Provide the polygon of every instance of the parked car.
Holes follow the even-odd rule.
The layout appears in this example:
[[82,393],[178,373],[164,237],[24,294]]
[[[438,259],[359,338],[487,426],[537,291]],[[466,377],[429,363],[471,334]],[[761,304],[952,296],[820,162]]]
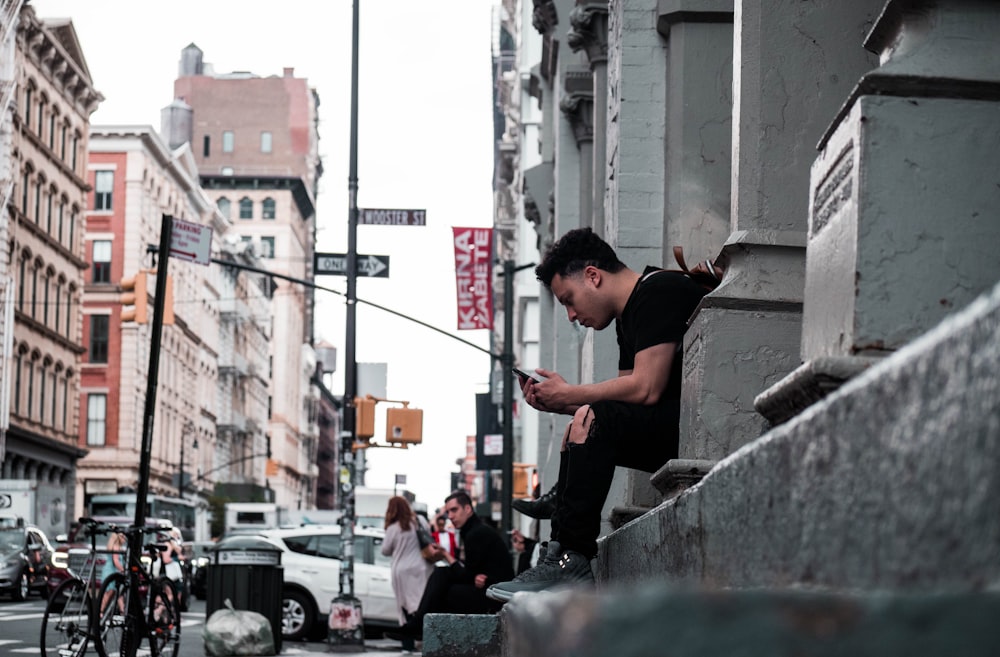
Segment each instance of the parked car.
[[[339,593],[339,575],[341,559],[340,525],[305,525],[300,527],[266,530],[259,533],[282,550],[281,560],[284,581],[282,635],[287,640],[307,639],[314,630],[326,627],[332,601]],[[398,626],[395,599],[391,584],[390,567],[391,559],[380,554],[384,531],[380,529],[357,527],[355,531],[354,593],[362,602],[363,621],[369,631]]]
[[187,562],[188,573],[191,593],[195,598],[205,600],[207,593],[207,568],[211,558],[211,549],[215,547],[216,543],[212,541],[196,541],[185,544],[190,551],[191,557]]
[[[88,573],[91,556],[91,540],[86,531],[87,525],[74,525],[68,535],[57,537],[59,544],[51,553],[51,557],[48,562],[48,596],[64,581],[74,576],[85,577]],[[100,586],[100,577],[102,569],[108,557],[106,550],[109,533],[105,530],[99,533],[96,543],[97,554],[92,556],[96,560],[94,577],[96,581],[95,586]],[[157,535],[157,542],[166,542],[168,533],[174,527],[169,520],[154,518],[146,518],[146,525],[160,530]],[[122,527],[126,527],[132,524],[134,518],[115,516],[94,516],[95,520]]]
[[36,591],[47,597],[48,564],[53,548],[43,530],[35,526],[25,524],[19,520],[13,522],[0,524],[0,593],[10,594],[17,601],[26,599],[32,591]]

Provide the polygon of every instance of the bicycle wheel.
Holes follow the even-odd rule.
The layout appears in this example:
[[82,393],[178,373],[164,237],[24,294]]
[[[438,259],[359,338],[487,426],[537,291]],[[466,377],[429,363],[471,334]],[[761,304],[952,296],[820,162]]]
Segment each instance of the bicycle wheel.
[[82,657],[86,651],[93,625],[93,609],[91,597],[84,582],[75,578],[64,581],[53,593],[46,606],[41,625],[41,656],[46,657]]
[[100,657],[118,657],[123,654],[122,647],[125,643],[127,631],[130,636],[135,634],[130,629],[132,624],[127,622],[128,610],[128,588],[127,579],[124,574],[115,573],[104,580],[97,601],[98,612],[95,627],[95,647]]
[[147,623],[150,631],[150,643],[152,656],[176,657],[180,648],[181,618],[178,605],[179,601],[179,595],[176,586],[173,581],[165,577],[161,577],[154,581],[152,593],[149,606]]

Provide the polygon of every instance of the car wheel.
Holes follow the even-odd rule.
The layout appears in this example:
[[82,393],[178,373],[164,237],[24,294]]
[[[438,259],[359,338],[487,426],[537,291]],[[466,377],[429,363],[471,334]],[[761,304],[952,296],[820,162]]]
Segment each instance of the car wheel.
[[282,635],[284,639],[294,641],[303,640],[309,635],[316,616],[315,605],[308,595],[296,590],[285,590],[283,595],[282,608]]
[[14,600],[19,601],[23,601],[28,597],[30,589],[29,588],[29,582],[27,572],[22,570],[19,576],[17,584],[13,590],[12,595]]

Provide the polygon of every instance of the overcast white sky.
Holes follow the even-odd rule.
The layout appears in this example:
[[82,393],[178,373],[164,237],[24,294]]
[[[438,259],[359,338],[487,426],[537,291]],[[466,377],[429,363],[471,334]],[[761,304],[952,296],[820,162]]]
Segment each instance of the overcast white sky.
[[[364,0],[360,12],[359,207],[427,209],[427,227],[359,226],[358,252],[391,256],[390,279],[359,279],[358,296],[425,321],[488,348],[487,331],[456,331],[454,266],[450,227],[492,224],[491,0],[437,0],[428,4],[406,0]],[[107,98],[92,118],[92,124],[149,124],[159,129],[160,108],[170,103],[181,49],[193,41],[219,74],[240,69],[263,76],[281,75],[283,67],[294,67],[297,76],[307,78],[320,95],[320,151],[325,170],[317,200],[318,252],[346,252],[347,235],[352,1],[346,0],[183,0],[29,0],[41,17],[71,17],[96,86]],[[361,304],[358,311],[357,361],[388,363],[388,396],[424,410],[424,444],[411,449],[369,449],[368,486],[392,488],[396,474],[407,474],[407,486],[432,509],[442,503],[456,459],[465,455],[465,436],[475,432],[474,393],[486,391],[491,361],[486,354],[427,329]],[[336,345],[342,359],[345,327],[343,297],[318,293],[316,336]],[[319,284],[343,291],[344,278],[320,277]],[[331,383],[336,394],[343,391],[343,360]],[[377,433],[384,435],[384,405],[379,403]]]

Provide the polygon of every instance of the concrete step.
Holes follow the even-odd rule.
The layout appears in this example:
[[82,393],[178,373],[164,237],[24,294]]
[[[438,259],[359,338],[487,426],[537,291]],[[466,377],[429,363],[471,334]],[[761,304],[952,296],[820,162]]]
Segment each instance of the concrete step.
[[566,592],[517,595],[502,611],[503,657],[648,657],[659,654],[674,657],[699,657],[720,655],[744,657],[941,657],[948,654],[966,657],[994,657],[1000,653],[1000,632],[995,621],[1000,613],[1000,593],[934,594],[847,594],[789,591],[683,591],[661,584],[644,586],[638,590],[597,593]]
[[497,615],[489,614],[429,614],[424,617],[422,655],[426,657],[501,657],[500,623]]

